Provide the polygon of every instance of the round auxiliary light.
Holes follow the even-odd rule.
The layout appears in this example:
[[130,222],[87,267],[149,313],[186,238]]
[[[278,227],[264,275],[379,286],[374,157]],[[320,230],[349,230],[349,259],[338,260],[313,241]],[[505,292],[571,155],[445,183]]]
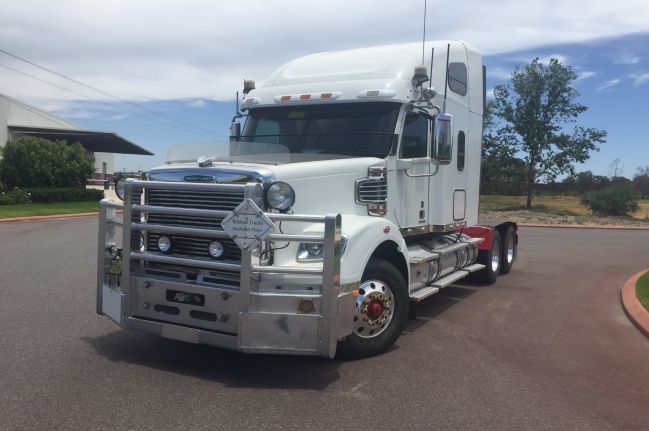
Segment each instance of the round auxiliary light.
[[209,244],[208,248],[208,252],[212,258],[221,258],[224,253],[224,247],[222,243],[218,241],[213,241]]
[[309,243],[305,246],[309,254],[313,256],[321,256],[323,251],[323,244],[321,243]]
[[286,211],[292,207],[295,201],[295,193],[291,186],[284,182],[276,182],[271,184],[266,193],[266,199],[269,206],[280,211]]
[[171,241],[169,237],[165,236],[160,236],[157,241],[158,249],[162,252],[168,252],[171,248]]

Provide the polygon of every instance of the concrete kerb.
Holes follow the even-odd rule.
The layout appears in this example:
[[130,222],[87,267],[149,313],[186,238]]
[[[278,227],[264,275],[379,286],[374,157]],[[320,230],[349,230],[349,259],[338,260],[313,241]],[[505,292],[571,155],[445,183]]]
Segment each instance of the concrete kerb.
[[649,230],[649,226],[646,227],[642,226],[627,226],[619,225],[615,226],[603,225],[588,225],[566,224],[544,224],[522,223],[516,223],[520,227],[547,228],[577,229],[601,229],[624,230]]
[[46,220],[57,219],[72,218],[92,216],[95,216],[99,214],[98,212],[88,212],[86,213],[62,214],[35,216],[16,217],[10,218],[1,218],[0,223],[7,222],[33,221],[38,220]]
[[637,297],[636,290],[636,286],[637,280],[648,270],[644,270],[639,272],[626,281],[621,290],[621,300],[624,311],[633,324],[644,334],[649,338],[649,312],[640,302]]

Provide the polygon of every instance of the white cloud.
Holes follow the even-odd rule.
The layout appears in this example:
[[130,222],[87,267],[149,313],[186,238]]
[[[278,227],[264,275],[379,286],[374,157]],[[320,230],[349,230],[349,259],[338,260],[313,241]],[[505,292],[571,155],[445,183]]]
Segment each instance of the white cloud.
[[[539,58],[539,62],[546,65],[549,64],[551,59],[556,59],[560,63],[566,65],[568,62],[568,57],[564,55],[560,54],[550,54],[550,55],[542,57]],[[530,59],[530,63],[532,59]]]
[[513,70],[510,70],[499,67],[496,67],[492,68],[487,68],[487,74],[488,78],[500,80],[509,80],[511,77]]
[[[0,47],[123,98],[136,101],[177,99],[232,100],[244,77],[262,82],[276,67],[295,57],[319,51],[420,40],[422,4],[415,0],[406,7],[396,8],[391,0],[322,0],[307,2],[296,0],[273,1],[243,0],[232,2],[121,0],[102,2],[21,0],[0,2]],[[649,30],[649,1],[617,0],[614,6],[607,0],[593,0],[588,3],[558,0],[549,7],[547,0],[502,0],[495,8],[492,2],[473,0],[458,2],[443,0],[428,8],[428,39],[459,38],[474,44],[485,54],[500,53],[546,45],[582,41]],[[79,96],[0,68],[0,91],[21,99],[70,100]],[[90,92],[0,54],[0,64],[18,64],[26,71],[86,94]]]
[[200,99],[196,99],[188,103],[189,106],[195,108],[201,108],[206,106],[206,102],[204,100]]
[[617,79],[612,79],[604,82],[601,86],[597,88],[597,91],[602,91],[608,89],[617,85],[621,82],[621,80],[616,78]]
[[493,99],[495,97],[494,94],[494,89],[492,88],[490,89],[488,89],[486,95],[488,99]]
[[627,65],[636,64],[640,61],[639,57],[629,52],[622,52],[613,58],[613,62],[616,64],[625,64]]
[[649,72],[647,73],[635,74],[631,74],[629,77],[634,80],[633,81],[633,85],[635,86],[639,86],[649,81]]
[[596,74],[596,72],[592,71],[585,71],[578,73],[577,80],[577,81],[590,78],[595,76]]

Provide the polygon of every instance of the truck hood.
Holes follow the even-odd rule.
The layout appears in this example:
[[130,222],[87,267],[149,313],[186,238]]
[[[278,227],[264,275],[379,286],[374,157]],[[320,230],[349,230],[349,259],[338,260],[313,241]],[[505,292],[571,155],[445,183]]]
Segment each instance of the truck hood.
[[317,214],[332,213],[354,213],[363,211],[355,201],[355,180],[366,177],[370,166],[385,164],[382,159],[367,157],[369,158],[348,158],[332,160],[322,160],[276,165],[252,163],[214,162],[211,166],[201,167],[196,163],[185,163],[164,166],[152,169],[148,174],[149,180],[164,181],[211,182],[226,183],[236,183],[259,182],[266,186],[275,181],[285,181],[295,189],[296,199],[293,211],[297,213]]

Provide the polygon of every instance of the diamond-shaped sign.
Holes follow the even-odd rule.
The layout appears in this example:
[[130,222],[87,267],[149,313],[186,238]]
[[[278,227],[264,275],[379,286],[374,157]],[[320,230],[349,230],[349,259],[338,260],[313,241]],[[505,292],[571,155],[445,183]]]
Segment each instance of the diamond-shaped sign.
[[264,239],[275,231],[275,225],[250,198],[246,198],[243,202],[236,207],[221,223],[222,227],[232,238],[239,247],[246,251],[253,247],[256,242]]

